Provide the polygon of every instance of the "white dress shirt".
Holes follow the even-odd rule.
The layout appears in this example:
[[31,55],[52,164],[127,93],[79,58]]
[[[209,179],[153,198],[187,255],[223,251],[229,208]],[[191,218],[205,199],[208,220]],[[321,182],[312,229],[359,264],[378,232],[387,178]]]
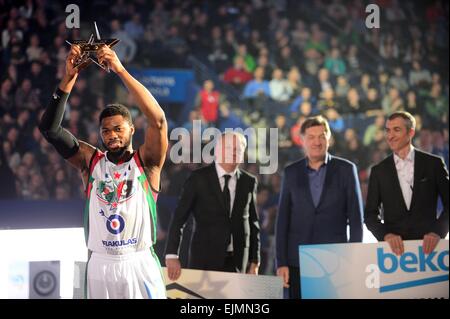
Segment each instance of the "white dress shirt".
[[[233,171],[229,173],[228,173],[217,163],[215,163],[216,171],[219,179],[220,185],[220,187],[222,191],[223,192],[225,184],[225,180],[224,175],[229,175],[232,177],[229,179],[228,186],[230,194],[230,210],[229,215],[231,218],[231,213],[233,209],[234,200],[235,198],[237,179],[237,168]],[[232,252],[233,250],[233,239],[231,235],[230,245],[227,248],[227,252]]]
[[405,159],[401,159],[399,156],[394,153],[394,160],[400,185],[405,203],[408,211],[410,208],[412,197],[414,182],[414,162],[415,156],[414,147],[411,147],[409,152]]
[[230,218],[231,216],[231,210],[232,212],[235,197],[237,178],[236,171],[237,173],[237,168],[233,171],[229,173],[226,172],[219,164],[215,163],[216,171],[219,179],[220,185],[220,187],[222,191],[223,192],[225,184],[225,180],[224,175],[229,175],[232,177],[229,179],[228,186],[230,194]]

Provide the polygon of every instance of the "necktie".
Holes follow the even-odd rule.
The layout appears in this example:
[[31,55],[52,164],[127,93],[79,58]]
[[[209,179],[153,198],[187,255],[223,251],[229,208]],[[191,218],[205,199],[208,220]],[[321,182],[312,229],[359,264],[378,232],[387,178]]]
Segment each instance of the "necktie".
[[223,176],[225,180],[225,183],[223,191],[223,196],[227,213],[230,214],[230,204],[231,199],[230,192],[228,187],[228,183],[231,177],[231,176],[227,174]]

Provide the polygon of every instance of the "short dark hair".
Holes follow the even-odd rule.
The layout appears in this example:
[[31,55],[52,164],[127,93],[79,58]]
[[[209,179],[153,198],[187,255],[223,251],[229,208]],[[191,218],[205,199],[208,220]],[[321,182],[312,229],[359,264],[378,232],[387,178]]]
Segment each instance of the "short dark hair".
[[330,136],[331,132],[328,122],[323,116],[319,115],[320,116],[308,117],[301,126],[300,132],[302,136],[303,135],[304,135],[307,129],[311,127],[318,126],[323,126],[325,129],[326,134]]
[[122,115],[125,120],[131,125],[133,124],[132,121],[132,117],[130,112],[128,108],[121,104],[116,103],[112,104],[109,104],[104,108],[100,114],[99,119],[99,123],[101,126],[101,123],[104,118],[113,116],[118,115]]
[[392,120],[396,118],[403,118],[405,121],[406,126],[408,130],[413,129],[415,130],[416,125],[416,121],[414,117],[411,113],[404,111],[397,111],[389,115],[388,119],[389,121]]

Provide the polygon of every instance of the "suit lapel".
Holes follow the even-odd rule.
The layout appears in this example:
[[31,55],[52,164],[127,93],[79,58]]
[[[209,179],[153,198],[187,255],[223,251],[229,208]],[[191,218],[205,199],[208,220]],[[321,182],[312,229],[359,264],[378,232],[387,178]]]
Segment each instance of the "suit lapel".
[[225,213],[226,209],[226,208],[220,185],[219,179],[217,173],[214,162],[210,167],[209,172],[209,180],[211,184],[212,191],[216,197],[218,202],[222,208]]
[[331,184],[331,181],[335,172],[334,166],[335,162],[330,154],[329,161],[327,164],[325,178],[324,183],[318,204],[317,208],[318,207],[322,204],[321,203],[325,197],[328,190]]
[[297,173],[298,174],[297,179],[299,188],[303,191],[304,195],[304,196],[309,202],[312,207],[314,207],[314,204],[310,188],[309,178],[307,172],[307,160],[306,157],[303,163],[299,169]]
[[422,154],[415,149],[414,152],[415,152],[414,157],[414,180],[412,197],[411,201],[410,210],[412,209],[414,204],[415,204],[418,187],[421,179],[423,175],[424,167],[425,163],[422,163],[423,157],[421,156]]
[[239,169],[236,172],[236,185],[234,201],[233,206],[231,210],[231,217],[235,216],[234,215],[234,212],[237,208],[242,199],[242,196],[244,196],[243,187],[244,186],[243,183],[242,174]]
[[396,167],[395,165],[394,156],[395,155],[391,154],[387,163],[388,163],[388,168],[389,170],[388,175],[391,176],[393,188],[396,193],[398,198],[402,198],[402,202],[405,210],[408,211],[401,187]]

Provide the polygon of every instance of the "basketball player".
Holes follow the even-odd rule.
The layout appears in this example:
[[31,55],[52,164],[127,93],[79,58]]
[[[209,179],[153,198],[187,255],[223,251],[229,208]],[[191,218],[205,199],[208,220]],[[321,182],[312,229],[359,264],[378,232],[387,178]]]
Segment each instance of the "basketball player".
[[52,144],[61,156],[74,166],[80,170],[86,190],[87,201],[84,217],[86,238],[89,255],[87,266],[87,298],[166,298],[165,286],[159,262],[152,248],[156,238],[156,203],[160,182],[160,175],[168,145],[165,114],[155,99],[147,89],[128,73],[119,60],[115,52],[105,45],[96,53],[100,63],[107,64],[111,70],[118,75],[149,122],[144,144],[134,150],[132,146],[132,137],[135,131],[130,112],[125,106],[118,104],[107,105],[100,115],[99,119],[101,138],[106,151],[104,153],[94,146],[79,140],[61,126],[66,102],[80,71],[73,63],[81,54],[79,46],[73,45],[66,61],[65,74],[54,94],[39,124],[40,130],[48,142]]

